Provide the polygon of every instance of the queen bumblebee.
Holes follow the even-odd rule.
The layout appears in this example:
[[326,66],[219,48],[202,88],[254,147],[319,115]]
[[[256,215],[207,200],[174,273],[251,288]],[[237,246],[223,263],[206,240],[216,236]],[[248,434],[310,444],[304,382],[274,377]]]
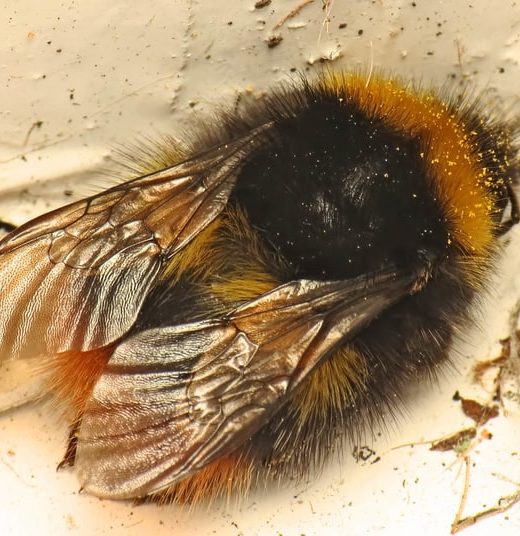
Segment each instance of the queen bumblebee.
[[43,215],[11,232],[0,244],[0,338],[2,359],[39,357],[48,391],[70,408],[72,431],[64,462],[75,465],[82,487],[94,495],[115,499],[146,498],[191,502],[235,491],[246,491],[253,484],[283,477],[298,477],[320,467],[330,452],[374,426],[387,411],[394,411],[407,384],[432,375],[446,359],[453,334],[467,319],[473,296],[485,287],[500,247],[498,238],[520,219],[513,187],[520,170],[515,125],[496,119],[476,102],[446,98],[396,79],[345,73],[330,73],[281,86],[260,102],[247,105],[241,112],[220,112],[183,145],[172,143],[134,155],[140,174],[101,193]]

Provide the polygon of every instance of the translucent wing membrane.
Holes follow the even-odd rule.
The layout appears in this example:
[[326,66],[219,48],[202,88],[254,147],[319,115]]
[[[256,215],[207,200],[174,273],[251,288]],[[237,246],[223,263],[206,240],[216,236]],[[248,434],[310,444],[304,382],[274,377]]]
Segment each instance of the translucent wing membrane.
[[218,215],[225,205],[243,159],[244,147],[255,142],[256,130],[248,136],[190,160],[152,174],[121,184],[98,195],[72,204],[45,215],[17,229],[0,242],[0,359],[44,355],[71,350],[85,351],[111,343],[127,331],[134,321],[148,290],[156,277],[164,258],[175,254]]
[[79,435],[76,465],[81,482],[86,490],[98,496],[116,498],[138,497],[158,491],[186,477],[239,446],[259,429],[294,389],[324,357],[342,341],[349,338],[397,300],[412,291],[417,277],[388,271],[369,279],[362,277],[347,281],[325,282],[302,280],[286,284],[236,310],[225,319],[149,330],[130,337],[117,348],[94,390],[83,417]]

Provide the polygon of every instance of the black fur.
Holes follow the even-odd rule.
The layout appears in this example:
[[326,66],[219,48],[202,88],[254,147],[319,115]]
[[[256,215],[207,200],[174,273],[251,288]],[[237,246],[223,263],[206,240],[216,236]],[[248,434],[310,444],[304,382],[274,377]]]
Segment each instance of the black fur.
[[395,132],[380,120],[372,120],[353,102],[346,100],[340,102],[333,93],[316,93],[308,89],[278,116],[263,148],[252,157],[240,176],[232,198],[247,211],[250,220],[266,240],[292,267],[290,278],[339,279],[369,273],[391,262],[398,266],[415,265],[419,254],[428,252],[437,257],[447,249],[448,229],[445,216],[432,194],[431,180],[420,155],[419,140],[407,137]]

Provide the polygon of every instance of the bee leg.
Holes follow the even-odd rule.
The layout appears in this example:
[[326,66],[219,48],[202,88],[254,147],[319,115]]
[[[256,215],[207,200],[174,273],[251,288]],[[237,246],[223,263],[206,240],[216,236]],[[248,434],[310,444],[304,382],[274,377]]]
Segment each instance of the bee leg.
[[77,446],[77,434],[81,420],[77,419],[71,427],[70,429],[67,446],[65,453],[62,460],[58,465],[56,469],[58,471],[67,466],[72,467],[75,461]]
[[0,220],[0,231],[5,231],[3,232],[8,233],[14,230],[17,226],[13,224]]

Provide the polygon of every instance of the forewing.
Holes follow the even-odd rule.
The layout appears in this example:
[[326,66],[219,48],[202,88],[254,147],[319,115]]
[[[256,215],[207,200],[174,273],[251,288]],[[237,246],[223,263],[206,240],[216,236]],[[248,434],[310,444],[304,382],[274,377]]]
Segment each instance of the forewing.
[[148,290],[157,276],[164,259],[176,253],[217,216],[225,205],[248,146],[256,140],[254,132],[246,137],[164,170],[121,184],[98,195],[72,204],[42,216],[20,227],[0,242],[0,358],[48,355],[70,350],[86,351],[109,344],[123,335],[133,324]]
[[82,419],[79,435],[76,465],[83,487],[95,495],[114,498],[139,497],[158,491],[198,471],[224,454],[232,452],[266,423],[294,389],[324,357],[341,342],[351,337],[381,312],[412,290],[413,276],[386,272],[373,279],[360,278],[338,282],[297,281],[282,286],[237,310],[222,321],[195,323],[146,331],[129,338],[117,348],[95,388]]

